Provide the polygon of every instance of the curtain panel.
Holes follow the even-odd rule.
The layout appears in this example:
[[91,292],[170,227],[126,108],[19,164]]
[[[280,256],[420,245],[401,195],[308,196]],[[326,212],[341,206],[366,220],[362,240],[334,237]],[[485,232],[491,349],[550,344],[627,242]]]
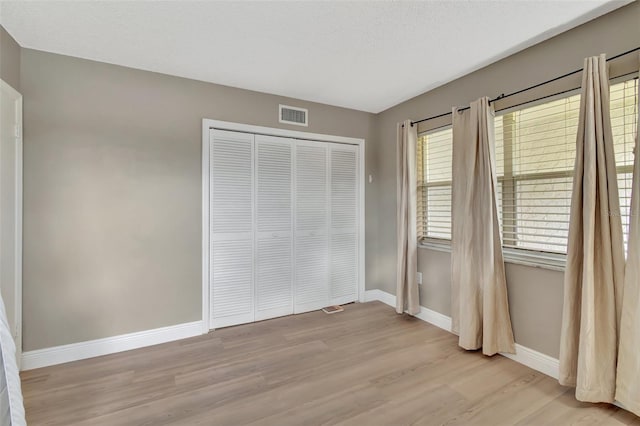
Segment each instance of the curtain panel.
[[485,97],[471,103],[470,108],[462,111],[453,108],[453,177],[452,202],[452,331],[459,335],[459,344],[463,349],[473,350],[481,348],[485,355],[493,355],[499,352],[515,353],[515,347],[508,305],[507,291],[498,215],[497,194],[497,180],[495,162],[494,111],[489,104],[489,99]]
[[406,310],[411,315],[416,315],[420,310],[417,277],[417,173],[416,161],[417,126],[411,126],[411,120],[397,124],[397,258],[396,301],[396,313],[402,313]]
[[618,337],[621,313],[622,291],[624,272],[624,250],[615,159],[610,116],[609,83],[605,55],[585,59],[582,83],[581,99],[576,148],[575,172],[571,205],[566,270],[565,268],[563,319],[561,334],[559,382],[564,385],[576,386],[576,398],[581,401],[598,402],[613,402],[615,392]]
[[[628,247],[623,294],[624,295],[621,318],[619,350],[617,367],[616,390],[616,400],[620,401],[626,408],[640,416],[640,181],[640,101],[638,107],[639,112],[635,146],[629,230]],[[639,86],[638,99],[640,100],[640,85]]]

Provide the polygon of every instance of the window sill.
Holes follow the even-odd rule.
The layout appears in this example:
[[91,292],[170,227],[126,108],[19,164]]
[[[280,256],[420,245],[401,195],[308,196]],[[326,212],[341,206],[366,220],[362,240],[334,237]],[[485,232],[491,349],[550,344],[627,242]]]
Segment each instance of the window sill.
[[423,240],[418,242],[418,248],[424,248],[444,252],[451,252],[451,242],[448,240]]
[[[528,250],[511,248],[503,248],[503,254],[505,262],[509,263],[522,265],[564,272],[566,263],[566,255],[562,254],[540,252]],[[418,247],[426,249],[444,252],[451,252],[451,243],[447,240],[425,240],[418,243]]]

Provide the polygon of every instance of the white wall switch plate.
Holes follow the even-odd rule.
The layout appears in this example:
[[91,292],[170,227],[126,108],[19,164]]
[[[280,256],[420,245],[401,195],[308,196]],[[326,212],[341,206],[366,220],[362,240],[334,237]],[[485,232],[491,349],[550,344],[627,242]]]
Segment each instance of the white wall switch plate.
[[422,272],[417,272],[417,282],[420,286],[423,282],[422,281]]

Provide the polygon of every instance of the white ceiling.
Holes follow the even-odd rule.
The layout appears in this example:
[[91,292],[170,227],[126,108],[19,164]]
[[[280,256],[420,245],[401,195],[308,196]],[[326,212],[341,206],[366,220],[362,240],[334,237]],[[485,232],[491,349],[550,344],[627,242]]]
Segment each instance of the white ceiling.
[[0,23],[25,47],[317,102],[372,112],[381,111],[625,4],[630,1],[561,1],[449,1],[380,2],[318,1],[281,2],[259,1],[160,2],[146,1],[125,2],[107,1],[1,1],[0,6]]

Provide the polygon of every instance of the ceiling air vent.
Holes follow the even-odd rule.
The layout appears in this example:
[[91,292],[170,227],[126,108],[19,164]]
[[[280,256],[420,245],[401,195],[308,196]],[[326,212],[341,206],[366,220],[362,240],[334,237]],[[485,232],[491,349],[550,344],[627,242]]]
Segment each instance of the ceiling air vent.
[[286,105],[279,105],[279,122],[282,123],[297,125],[302,126],[308,126],[308,111],[307,109],[288,106]]

